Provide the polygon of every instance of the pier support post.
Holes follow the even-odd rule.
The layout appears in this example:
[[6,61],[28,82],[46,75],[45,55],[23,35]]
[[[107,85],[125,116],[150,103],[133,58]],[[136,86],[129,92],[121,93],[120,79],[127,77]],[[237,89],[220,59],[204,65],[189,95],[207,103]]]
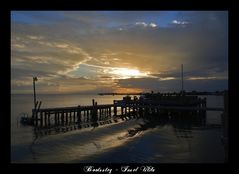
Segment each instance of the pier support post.
[[133,115],[136,116],[136,108],[134,103],[133,108]]
[[64,125],[64,111],[62,111],[61,116],[61,125]]
[[125,115],[123,113],[123,107],[121,105],[121,116]]
[[74,110],[73,119],[74,125],[76,122],[76,111]]
[[95,102],[93,98],[92,101],[92,106],[95,106]]
[[101,112],[102,112],[100,108],[99,110],[99,119],[101,122]]
[[89,115],[89,110],[87,109],[86,113],[87,111],[87,122],[90,122]]
[[48,126],[50,126],[50,114],[52,113],[48,112]]
[[58,117],[60,117],[60,113],[58,111],[57,114],[57,124],[58,126],[60,122],[60,118]]
[[114,106],[114,116],[117,116],[117,106]]
[[57,112],[55,112],[54,120],[54,124],[57,125]]
[[71,125],[72,122],[72,109],[69,113],[70,114],[70,118],[69,121]]
[[44,115],[44,126],[47,127],[47,112],[45,112]]
[[36,126],[38,126],[38,112],[36,110],[35,114]]
[[78,105],[77,112],[77,123],[80,124],[81,122],[81,110],[80,105]]
[[97,118],[98,120],[97,116],[98,118],[97,114],[98,116],[97,111],[98,113],[97,106],[97,102],[94,102],[94,98],[92,101],[93,103],[92,116],[91,118],[92,122],[97,122]]
[[114,116],[117,116],[117,111],[116,100],[113,101],[114,107],[113,108]]
[[65,114],[66,120],[65,118],[66,122],[66,125],[68,125],[68,111],[66,111]]
[[32,110],[32,114],[33,124],[34,126],[37,125],[37,121],[35,111],[37,110],[33,109]]
[[44,113],[40,112],[40,126],[43,127],[43,114]]
[[111,113],[111,107],[109,107],[109,115],[110,119],[112,114]]

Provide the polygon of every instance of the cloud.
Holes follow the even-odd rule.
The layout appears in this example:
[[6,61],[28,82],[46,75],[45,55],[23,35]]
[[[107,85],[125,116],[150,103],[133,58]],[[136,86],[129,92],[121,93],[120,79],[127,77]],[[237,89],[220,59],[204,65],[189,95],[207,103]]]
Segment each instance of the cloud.
[[[72,43],[68,43],[68,41],[60,40],[49,40],[46,38],[39,36],[26,36],[18,35],[12,37],[11,43],[12,45],[11,49],[12,57],[12,66],[17,67],[32,67],[33,70],[38,70],[40,69],[51,72],[53,71],[57,73],[66,73],[74,70],[80,64],[86,61],[91,59],[92,57],[77,44]],[[15,46],[18,45],[23,45],[21,46]]]
[[186,21],[182,21],[174,20],[171,22],[174,24],[181,25],[185,25],[190,23]]
[[140,22],[136,22],[135,25],[146,27],[152,27],[153,28],[158,26],[154,23],[150,23]]
[[29,35],[26,37],[32,40],[42,40],[44,38],[41,36],[35,36]]
[[135,24],[140,26],[147,27],[149,25],[144,22],[136,22]]
[[157,27],[158,26],[154,23],[150,23],[149,26],[155,28],[153,27]]
[[[57,15],[51,14],[50,20],[47,20],[47,16],[40,13],[36,15],[30,15],[32,20],[22,22],[19,20],[11,22],[11,58],[12,80],[16,90],[25,84],[30,83],[32,75],[39,75],[48,82],[56,80],[59,85],[61,90],[70,91],[70,87],[76,91],[78,85],[82,83],[85,89],[89,88],[92,91],[99,89],[116,90],[118,85],[122,85],[121,89],[124,89],[124,83],[128,81],[118,81],[117,74],[110,73],[114,69],[125,69],[137,70],[141,73],[147,73],[147,75],[141,77],[137,80],[132,79],[134,83],[130,84],[132,89],[134,87],[140,88],[136,82],[145,82],[145,89],[157,89],[159,80],[174,86],[176,82],[180,77],[180,67],[183,62],[185,79],[190,79],[195,82],[203,79],[216,78],[214,79],[209,79],[218,84],[216,80],[220,80],[227,79],[228,73],[228,37],[227,20],[228,14],[225,12],[179,12],[172,18],[165,17],[164,12],[123,12],[99,11],[91,12],[84,11],[80,12],[57,12]],[[165,27],[160,27],[160,21],[168,20],[169,25]],[[85,77],[85,80],[72,80],[79,77]],[[40,22],[36,25],[36,21],[43,21],[45,20],[49,21],[45,23]],[[187,27],[179,27],[182,25],[187,25]],[[145,76],[145,81],[141,78]],[[94,84],[89,80],[94,80]],[[105,76],[110,78],[101,78]],[[67,77],[63,79],[63,75]],[[65,84],[63,88],[61,84]],[[19,80],[23,81],[21,84]]]

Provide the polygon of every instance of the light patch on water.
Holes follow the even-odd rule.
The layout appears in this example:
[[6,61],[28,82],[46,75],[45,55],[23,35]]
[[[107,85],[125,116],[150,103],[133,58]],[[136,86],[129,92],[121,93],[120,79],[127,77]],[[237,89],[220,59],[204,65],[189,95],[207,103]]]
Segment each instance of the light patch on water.
[[99,155],[117,147],[123,146],[127,143],[132,140],[127,137],[128,132],[127,130],[137,126],[138,121],[134,120],[128,120],[130,121],[116,123],[95,128],[89,128],[71,132],[72,133],[67,133],[60,135],[52,135],[47,137],[43,137],[37,141],[33,147],[34,152],[37,157],[34,162],[44,162],[42,163],[48,162],[52,163],[59,162],[68,162],[76,160],[80,161],[91,156]]

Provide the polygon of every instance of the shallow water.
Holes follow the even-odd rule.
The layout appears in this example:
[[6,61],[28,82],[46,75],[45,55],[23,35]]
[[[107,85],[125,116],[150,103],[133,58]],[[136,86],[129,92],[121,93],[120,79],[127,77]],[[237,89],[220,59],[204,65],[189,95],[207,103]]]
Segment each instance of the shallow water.
[[[224,148],[221,142],[221,130],[220,126],[212,126],[220,124],[220,116],[221,112],[208,111],[206,125],[200,126],[193,123],[176,122],[169,119],[166,123],[152,121],[140,118],[114,122],[96,127],[85,128],[58,134],[54,134],[41,136],[36,139],[33,128],[29,126],[21,127],[17,120],[19,113],[26,112],[31,115],[33,99],[31,95],[11,95],[11,161],[14,163],[23,163],[27,162],[34,163],[80,163],[89,162],[112,163],[125,162],[129,163],[134,162],[145,163],[184,163],[193,162],[197,163],[224,162]],[[66,106],[91,105],[93,97],[99,104],[112,104],[114,99],[122,99],[122,96],[108,96],[86,95],[39,95],[37,99],[43,101],[42,107],[57,107]],[[221,96],[207,96],[207,107],[223,107],[223,101]]]

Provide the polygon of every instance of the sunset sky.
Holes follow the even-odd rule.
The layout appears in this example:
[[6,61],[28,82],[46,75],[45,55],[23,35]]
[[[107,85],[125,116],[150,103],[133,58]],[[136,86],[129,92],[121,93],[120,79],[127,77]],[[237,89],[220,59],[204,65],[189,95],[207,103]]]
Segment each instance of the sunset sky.
[[181,73],[181,64],[184,64],[184,75],[185,79],[184,86],[186,91],[196,90],[201,91],[208,91],[223,90],[228,88],[228,12],[223,11],[101,11],[11,11],[11,93],[32,93],[32,76],[38,76],[36,84],[37,93],[85,93],[112,92],[146,92],[153,91],[157,92],[180,91],[181,87],[180,77]]

